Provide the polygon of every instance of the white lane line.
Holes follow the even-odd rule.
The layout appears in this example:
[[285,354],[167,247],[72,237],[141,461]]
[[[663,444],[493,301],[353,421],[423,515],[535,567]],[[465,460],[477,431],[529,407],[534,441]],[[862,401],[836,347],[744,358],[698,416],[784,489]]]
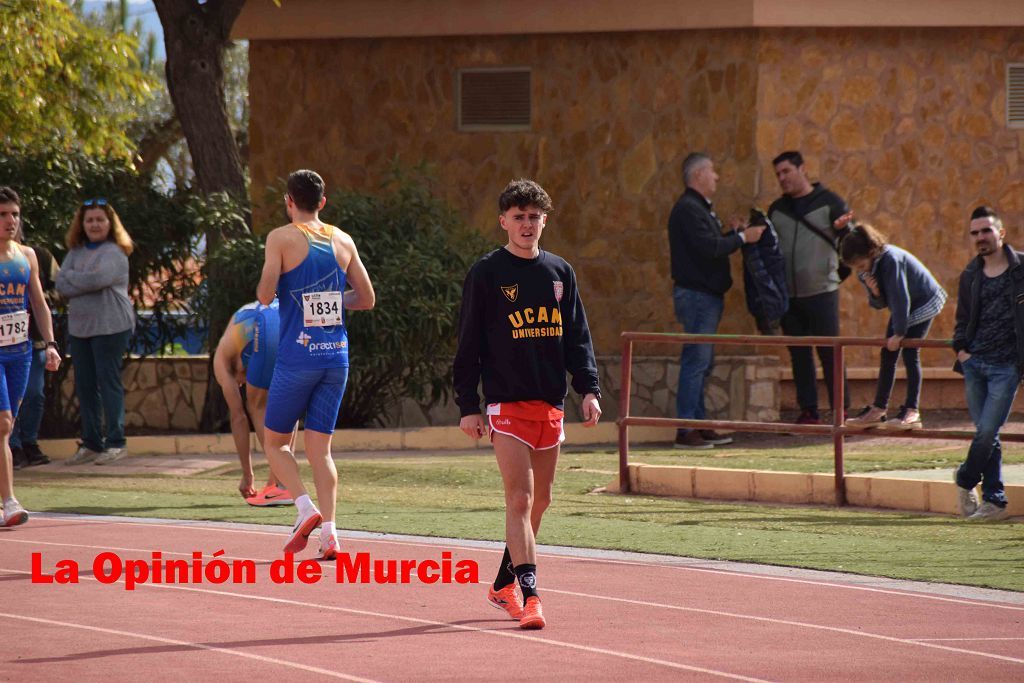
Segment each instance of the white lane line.
[[1024,637],[974,637],[970,638],[921,638],[909,639],[914,641],[923,642],[946,641],[1024,641]]
[[967,654],[1020,664],[1024,664],[1024,659],[933,644],[924,641],[933,639],[906,639],[863,631],[796,621],[699,608],[695,608],[645,601],[620,598],[554,589],[545,586],[542,591],[592,599],[626,603],[642,606],[727,617],[747,620],[807,628],[863,637],[908,645],[914,645],[943,650],[960,654]]
[[[949,597],[933,594],[880,588],[807,579],[763,575],[743,571],[684,566],[673,564],[602,558],[589,558],[562,554],[538,552],[538,556],[564,560],[700,572],[726,576],[792,583],[830,588],[837,588],[981,607],[1024,612],[1024,606]],[[112,524],[134,526],[197,530],[259,535],[282,536],[280,532],[224,528],[217,526],[201,526],[197,524],[171,524],[99,519],[77,519],[61,516],[60,521],[72,521],[85,524],[108,525]],[[447,548],[496,554],[502,554],[504,550],[448,543],[424,542],[357,537],[353,540],[359,542],[420,547]]]
[[[0,618],[14,619],[48,625],[85,630],[110,635],[114,635],[201,650],[236,656],[269,664],[274,664],[334,678],[363,683],[377,683],[371,679],[366,679],[303,664],[231,649],[194,642],[183,641],[134,632],[111,629],[70,622],[59,621],[23,615],[0,612]],[[0,570],[6,572],[12,570]]]
[[[558,589],[545,586],[544,591],[554,593],[602,601],[607,601],[694,613],[700,613],[723,617],[791,626],[900,643],[906,645],[914,645],[1024,664],[1024,660],[985,652],[930,644],[926,639],[913,639],[901,638],[859,630],[782,619],[700,608],[689,607],[603,595],[598,595]],[[15,539],[0,539],[0,542],[6,541],[26,544],[49,545],[139,553],[152,553],[151,549],[129,548],[117,548],[67,543],[45,542],[37,542]],[[177,588],[260,599],[264,599],[259,596],[250,596],[223,591],[151,584],[136,584],[142,586]],[[221,559],[250,559],[257,562],[269,562],[272,560],[257,558],[242,558],[224,555]],[[191,557],[191,553],[168,551],[161,551],[165,556],[177,555]],[[499,633],[494,631],[451,625],[457,628],[465,628],[486,633]],[[29,573],[24,571],[0,569],[2,571],[17,573]],[[368,613],[380,616],[389,616],[382,613]],[[415,620],[419,623],[442,623]],[[326,609],[346,609],[323,606]],[[395,618],[407,619],[396,615],[389,615]],[[547,640],[543,640],[539,642],[557,642]]]
[[[601,648],[530,636],[525,634],[505,631],[497,631],[453,623],[442,622],[386,613],[264,596],[243,594],[230,591],[206,589],[166,584],[137,584],[137,587],[177,590],[227,597],[231,597],[294,606],[311,608],[393,620],[511,638],[542,644],[662,666],[674,669],[711,675],[734,680],[746,681],[752,683],[769,683],[764,679],[758,679],[716,670]],[[0,573],[31,574],[25,571],[0,568]],[[93,577],[85,576],[81,578],[94,580]]]

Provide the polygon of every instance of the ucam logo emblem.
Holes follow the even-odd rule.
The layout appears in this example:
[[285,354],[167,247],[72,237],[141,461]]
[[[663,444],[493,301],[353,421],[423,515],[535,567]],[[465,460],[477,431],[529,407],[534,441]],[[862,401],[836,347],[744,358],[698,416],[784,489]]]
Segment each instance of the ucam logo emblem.
[[301,331],[295,342],[306,347],[311,339],[311,337],[303,331]]

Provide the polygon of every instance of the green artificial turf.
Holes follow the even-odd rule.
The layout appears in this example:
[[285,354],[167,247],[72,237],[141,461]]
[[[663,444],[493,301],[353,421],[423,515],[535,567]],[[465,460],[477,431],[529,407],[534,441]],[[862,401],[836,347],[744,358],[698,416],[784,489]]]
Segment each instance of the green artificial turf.
[[[610,482],[617,468],[617,454],[609,449],[600,451],[567,450],[560,460],[553,505],[546,514],[539,541],[547,544],[623,550],[811,568],[1024,591],[1024,523],[972,524],[947,516],[885,511],[729,503],[593,493]],[[490,452],[348,457],[338,459],[340,478],[338,526],[343,529],[494,540],[503,538],[503,503],[500,480]],[[258,509],[246,506],[237,495],[238,466],[227,466],[189,477],[148,475],[125,477],[28,469],[16,473],[18,496],[29,510],[290,525],[294,520],[294,508]],[[634,461],[798,471],[831,471],[832,457],[830,443],[770,449],[717,449],[706,455],[677,455],[668,450],[635,451]],[[916,467],[951,467],[963,457],[963,443],[916,448],[902,457],[892,446],[853,446],[847,456],[847,472]],[[1009,447],[1007,462],[1022,462],[1020,447]],[[309,483],[310,473],[304,465],[303,476]],[[267,473],[257,467],[257,481]]]

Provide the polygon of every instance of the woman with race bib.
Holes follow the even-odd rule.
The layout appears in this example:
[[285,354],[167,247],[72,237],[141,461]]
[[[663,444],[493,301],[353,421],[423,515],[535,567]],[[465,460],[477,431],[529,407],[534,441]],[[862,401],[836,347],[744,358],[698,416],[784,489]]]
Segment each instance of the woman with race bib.
[[38,263],[34,250],[16,243],[20,224],[20,198],[10,187],[0,187],[0,437],[3,447],[3,456],[0,463],[0,493],[3,503],[0,525],[10,527],[26,523],[28,514],[13,495],[13,467],[9,441],[15,418],[26,388],[32,360],[32,344],[29,340],[29,304],[46,345],[46,370],[54,371],[59,367],[60,357],[54,338],[51,317],[38,276]]

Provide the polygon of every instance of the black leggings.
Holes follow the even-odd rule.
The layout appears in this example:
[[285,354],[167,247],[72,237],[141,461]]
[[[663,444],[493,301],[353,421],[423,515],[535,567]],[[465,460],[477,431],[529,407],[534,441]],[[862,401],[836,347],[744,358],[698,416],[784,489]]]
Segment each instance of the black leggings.
[[[897,361],[901,353],[906,371],[906,384],[907,394],[904,407],[914,409],[918,409],[922,379],[921,366],[918,348],[902,348],[894,352],[883,346],[881,351],[878,381],[874,406],[881,409],[886,409],[894,386]],[[932,318],[909,327],[905,336],[906,339],[922,339],[926,337],[932,322]],[[894,334],[891,318],[886,329],[886,339]]]

